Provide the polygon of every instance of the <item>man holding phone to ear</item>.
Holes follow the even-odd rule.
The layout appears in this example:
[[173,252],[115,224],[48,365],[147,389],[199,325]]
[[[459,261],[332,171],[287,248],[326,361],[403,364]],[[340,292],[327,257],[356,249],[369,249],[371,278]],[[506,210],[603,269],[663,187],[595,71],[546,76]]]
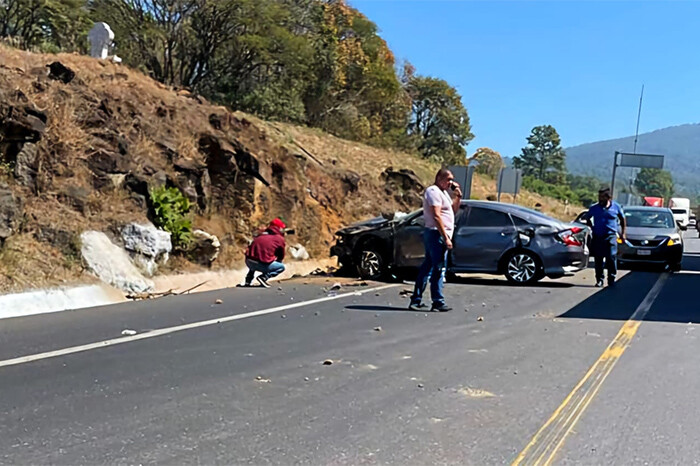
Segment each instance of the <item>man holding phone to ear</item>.
[[445,302],[442,290],[448,251],[453,248],[452,239],[454,230],[455,216],[459,209],[462,195],[461,187],[454,181],[454,175],[448,170],[444,168],[437,172],[434,185],[427,188],[424,195],[423,208],[425,224],[424,236],[425,254],[425,259],[420,268],[415,284],[414,292],[411,298],[410,310],[419,311],[426,307],[422,302],[422,297],[429,280],[431,285],[432,312],[446,312],[452,310]]

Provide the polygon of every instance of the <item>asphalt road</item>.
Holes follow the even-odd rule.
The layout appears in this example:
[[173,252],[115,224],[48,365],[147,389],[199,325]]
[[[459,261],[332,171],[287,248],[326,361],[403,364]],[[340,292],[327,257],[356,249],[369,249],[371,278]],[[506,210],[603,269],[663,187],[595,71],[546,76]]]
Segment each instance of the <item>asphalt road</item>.
[[[700,242],[693,232],[686,244],[685,272],[669,275],[653,270],[626,271],[615,289],[594,289],[591,269],[568,279],[544,282],[534,287],[511,287],[502,278],[469,278],[445,288],[454,312],[442,314],[408,312],[402,285],[344,286],[338,293],[326,291],[334,279],[317,279],[286,282],[269,289],[234,289],[103,308],[0,321],[0,464],[508,464],[519,458],[524,465],[553,460],[555,464],[696,464],[700,455],[695,388],[700,383],[696,291],[700,281]],[[641,326],[627,320],[642,315]],[[124,330],[136,331],[136,336],[122,336]]]

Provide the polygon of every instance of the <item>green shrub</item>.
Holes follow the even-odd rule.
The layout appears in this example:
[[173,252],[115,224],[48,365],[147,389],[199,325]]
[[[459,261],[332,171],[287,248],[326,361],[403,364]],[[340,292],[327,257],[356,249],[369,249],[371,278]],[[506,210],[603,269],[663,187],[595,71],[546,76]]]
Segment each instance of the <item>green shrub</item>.
[[150,197],[154,224],[159,227],[171,233],[174,247],[181,249],[186,249],[191,242],[193,225],[189,214],[193,204],[185,197],[179,189],[173,187],[169,188],[164,187],[160,187],[150,190]]

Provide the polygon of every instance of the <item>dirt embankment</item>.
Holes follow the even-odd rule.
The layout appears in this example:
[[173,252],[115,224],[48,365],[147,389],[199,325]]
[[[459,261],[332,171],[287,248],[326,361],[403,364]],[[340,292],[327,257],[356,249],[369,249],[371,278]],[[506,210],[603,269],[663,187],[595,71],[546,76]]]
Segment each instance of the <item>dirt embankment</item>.
[[[317,130],[270,122],[214,105],[186,91],[168,87],[124,66],[75,55],[41,55],[0,47],[0,272],[0,292],[90,279],[81,266],[78,239],[81,232],[90,229],[107,232],[115,238],[125,224],[149,219],[149,189],[159,186],[176,186],[195,204],[194,226],[220,237],[223,248],[214,268],[230,268],[240,265],[244,246],[257,228],[276,215],[282,217],[297,233],[289,240],[303,244],[313,258],[326,258],[336,228],[379,212],[408,211],[419,206],[422,185],[429,182],[438,166],[412,155],[369,147],[329,136]],[[562,205],[528,195],[523,198],[529,206],[541,201],[546,211],[563,214]],[[179,256],[170,261],[169,271],[193,271],[201,268]],[[492,180],[478,179],[474,195],[483,199],[495,190]],[[74,77],[64,75],[59,67],[47,67],[57,61],[76,73]]]

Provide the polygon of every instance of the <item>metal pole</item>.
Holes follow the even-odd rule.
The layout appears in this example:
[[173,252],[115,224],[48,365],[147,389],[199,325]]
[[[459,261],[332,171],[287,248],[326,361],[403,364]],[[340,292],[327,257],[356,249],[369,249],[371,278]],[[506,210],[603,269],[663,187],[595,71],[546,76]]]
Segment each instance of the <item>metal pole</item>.
[[497,202],[500,202],[501,198],[501,192],[502,180],[504,169],[502,168],[499,173],[499,177],[497,189]]
[[614,192],[615,186],[615,182],[617,165],[617,161],[619,152],[617,150],[614,155],[614,160],[612,176],[611,188],[611,192],[612,200],[615,200]]
[[634,143],[633,154],[636,154],[636,150],[637,146],[638,136],[640,121],[642,106],[644,90],[644,85],[642,85],[638,111],[638,115],[636,129],[635,138]]

